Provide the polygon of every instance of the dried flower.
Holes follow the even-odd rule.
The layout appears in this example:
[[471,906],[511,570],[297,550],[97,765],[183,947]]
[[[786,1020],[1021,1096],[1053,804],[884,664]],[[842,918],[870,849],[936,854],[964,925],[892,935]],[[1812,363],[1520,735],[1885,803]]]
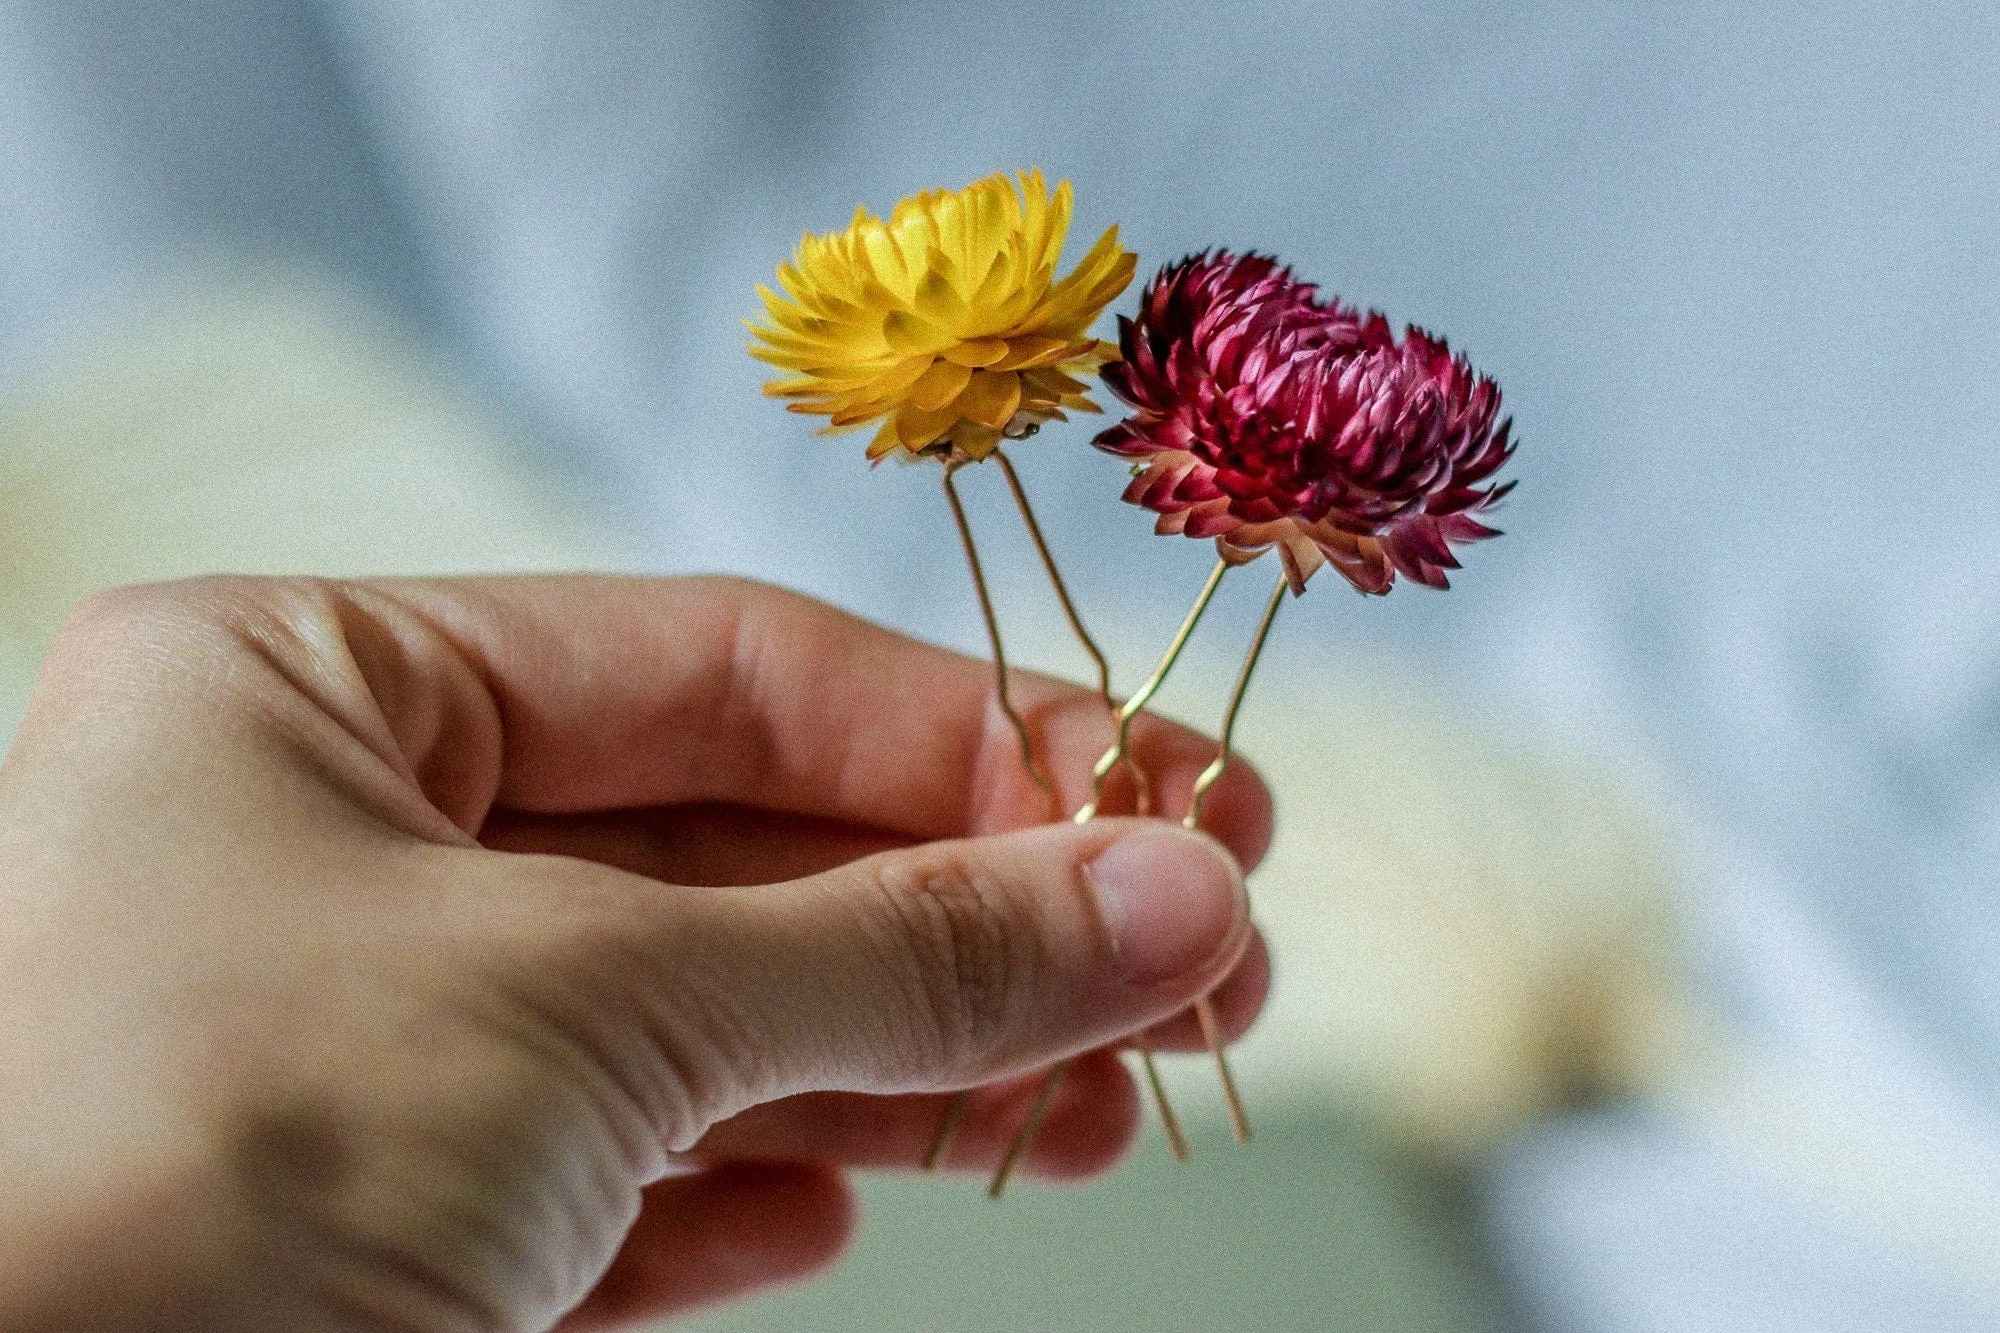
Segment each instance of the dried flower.
[[974,460],[986,458],[1004,436],[1019,436],[1069,410],[1097,412],[1079,378],[1116,355],[1114,347],[1086,336],[1090,324],[1131,281],[1137,258],[1120,247],[1116,227],[1109,229],[1071,273],[1057,281],[1054,273],[1070,219],[1072,195],[1067,181],[1050,193],[1039,170],[1012,179],[1000,173],[957,191],[929,191],[901,201],[886,222],[859,208],[845,231],[804,237],[792,261],[777,269],[781,293],[758,287],[770,324],[752,324],[751,354],[792,374],[765,384],[765,393],[790,400],[791,411],[829,416],[828,434],[882,420],[867,455],[951,453]]
[[1328,561],[1363,593],[1387,593],[1398,572],[1419,583],[1446,588],[1446,570],[1459,567],[1450,547],[1498,534],[1474,518],[1513,486],[1485,484],[1511,456],[1510,422],[1495,423],[1501,392],[1438,339],[1412,326],[1395,339],[1384,317],[1327,301],[1268,256],[1217,252],[1195,255],[1161,271],[1144,290],[1137,320],[1120,319],[1122,361],[1104,368],[1104,382],[1137,412],[1094,440],[1108,452],[1143,460],[1123,498],[1159,512],[1156,531],[1215,538],[1223,559],[1241,564],[1276,546],[1294,594]]

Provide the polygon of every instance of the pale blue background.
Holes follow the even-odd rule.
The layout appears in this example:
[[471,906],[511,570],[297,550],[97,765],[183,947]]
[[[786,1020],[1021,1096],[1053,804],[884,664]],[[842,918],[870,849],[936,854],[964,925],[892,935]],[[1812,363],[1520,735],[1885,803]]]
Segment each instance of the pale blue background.
[[[736,321],[800,229],[839,226],[854,206],[1029,163],[1076,182],[1081,230],[1119,220],[1148,265],[1212,243],[1272,248],[1341,295],[1445,332],[1504,384],[1524,441],[1505,539],[1474,551],[1458,590],[1364,605],[1327,591],[1283,629],[1288,653],[1328,641],[1394,656],[1462,699],[1660,773],[1709,838],[1695,915],[1705,973],[1744,1028],[1884,1105],[1924,1105],[1937,1142],[1978,1170],[2000,1159],[2000,573],[1989,500],[2000,466],[2000,18],[1989,4],[1336,4],[684,5],[344,0],[132,6],[128,0],[0,0],[0,382],[20,377],[152,285],[196,266],[303,260],[354,279],[437,344],[500,410],[646,533],[659,568],[730,567],[793,583],[936,637],[976,643],[948,533],[922,473],[868,470],[761,401]],[[1517,1144],[1486,1171],[1480,1205],[1494,1253],[1535,1325],[1549,1329],[1976,1330],[1995,1319],[1947,1282],[1637,1110],[1566,1120]],[[1078,582],[1141,618],[1173,615],[1209,557],[1192,542],[1162,552],[1107,495],[1118,472],[1071,431],[1022,450],[1060,542],[1102,553]]]

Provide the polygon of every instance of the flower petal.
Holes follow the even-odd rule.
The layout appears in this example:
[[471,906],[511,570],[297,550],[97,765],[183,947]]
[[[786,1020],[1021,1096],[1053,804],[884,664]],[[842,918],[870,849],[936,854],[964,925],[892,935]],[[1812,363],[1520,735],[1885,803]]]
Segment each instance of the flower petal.
[[1065,339],[1036,335],[1016,335],[1008,338],[1006,355],[991,365],[992,370],[1015,370],[1030,364],[1045,364],[1042,358],[1063,352],[1070,344]]
[[[844,230],[802,237],[791,258],[777,266],[775,285],[758,287],[762,317],[750,323],[752,355],[780,369],[766,392],[839,428],[887,417],[895,434],[879,433],[871,457],[930,448],[958,420],[969,424],[952,446],[968,453],[988,448],[988,435],[1015,418],[1033,424],[1062,419],[1064,409],[1092,410],[1082,389],[1069,378],[1110,360],[1109,346],[1090,340],[1084,332],[1130,275],[1135,260],[1109,230],[1065,277],[1055,273],[1074,205],[1068,182],[1051,185],[1032,168],[1013,176],[994,175],[957,191],[926,191],[900,200],[885,220],[858,206]],[[1044,368],[1060,375],[1031,393],[1014,371]]]
[[953,342],[950,333],[911,311],[896,309],[885,313],[881,325],[881,335],[891,351],[901,356],[909,356],[927,353],[936,353]]
[[899,409],[895,417],[897,439],[903,448],[914,451],[924,448],[941,438],[957,419],[953,412],[932,412],[910,406]]
[[[1326,298],[1266,256],[1204,252],[1160,271],[1141,292],[1138,317],[1119,319],[1119,362],[1099,372],[1102,380],[1134,413],[1095,439],[1097,447],[1124,457],[1156,459],[1126,489],[1125,498],[1163,515],[1159,530],[1223,539],[1225,559],[1279,546],[1295,593],[1321,564],[1331,562],[1361,592],[1386,593],[1399,575],[1438,588],[1458,563],[1453,548],[1493,532],[1477,519],[1506,489],[1487,482],[1512,455],[1511,422],[1498,421],[1501,391],[1438,338],[1412,326],[1398,338],[1380,312],[1363,313]],[[1029,403],[1055,398],[1066,409],[1087,410],[1068,358],[1055,370],[1036,358],[1019,362]],[[1087,256],[1037,311],[1052,321],[1036,331],[1055,334],[1069,292],[1115,281],[1116,250]],[[1193,460],[1164,468],[1164,458]]]
[[940,354],[956,364],[970,368],[979,368],[992,366],[1004,359],[1008,351],[1008,344],[1004,339],[987,338],[952,342],[941,349]]
[[983,460],[999,446],[1003,438],[1001,430],[966,420],[958,420],[947,433],[955,448],[974,460]]
[[962,417],[998,429],[1004,428],[1021,404],[1022,390],[1020,377],[1014,373],[980,370],[972,374],[968,383],[953,405],[953,410]]
[[965,389],[973,374],[968,368],[948,360],[941,359],[932,363],[928,369],[910,385],[907,392],[911,402],[929,411],[943,411]]
[[867,457],[871,462],[878,461],[887,454],[901,447],[895,418],[890,418],[883,421],[867,450]]

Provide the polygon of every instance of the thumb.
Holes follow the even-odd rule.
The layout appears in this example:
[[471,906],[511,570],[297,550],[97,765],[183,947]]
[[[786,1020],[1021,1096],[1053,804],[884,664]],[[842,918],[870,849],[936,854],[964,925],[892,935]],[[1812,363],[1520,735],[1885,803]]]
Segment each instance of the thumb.
[[1106,818],[1083,825],[1051,825],[977,839],[937,842],[871,856],[815,876],[775,886],[703,892],[679,913],[674,953],[686,961],[674,1029],[686,1032],[676,1060],[706,1122],[775,1096],[815,1089],[896,1092],[970,1086],[1042,1065],[1142,1029],[1182,1009],[1225,977],[1250,940],[1243,874],[1227,850],[1208,836],[1152,820]]

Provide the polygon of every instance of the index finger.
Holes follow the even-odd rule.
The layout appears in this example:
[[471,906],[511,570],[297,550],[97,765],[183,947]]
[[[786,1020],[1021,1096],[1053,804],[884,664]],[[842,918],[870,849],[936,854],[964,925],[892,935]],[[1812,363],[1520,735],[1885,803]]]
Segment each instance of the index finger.
[[[496,804],[531,813],[573,813],[704,802],[732,803],[864,825],[919,840],[972,835],[1046,819],[1046,803],[1023,768],[1014,734],[996,706],[991,664],[910,639],[798,594],[734,578],[557,577],[390,581],[368,585],[444,634],[484,682],[503,729]],[[1088,799],[1091,765],[1112,738],[1112,725],[1098,696],[1047,677],[1016,671],[1012,691],[1068,812]],[[1195,776],[1214,755],[1214,742],[1174,723],[1142,715],[1133,728],[1133,747],[1166,810],[1183,809]],[[1248,865],[1262,855],[1272,820],[1268,795],[1248,766],[1234,763],[1210,795],[1206,825]]]

